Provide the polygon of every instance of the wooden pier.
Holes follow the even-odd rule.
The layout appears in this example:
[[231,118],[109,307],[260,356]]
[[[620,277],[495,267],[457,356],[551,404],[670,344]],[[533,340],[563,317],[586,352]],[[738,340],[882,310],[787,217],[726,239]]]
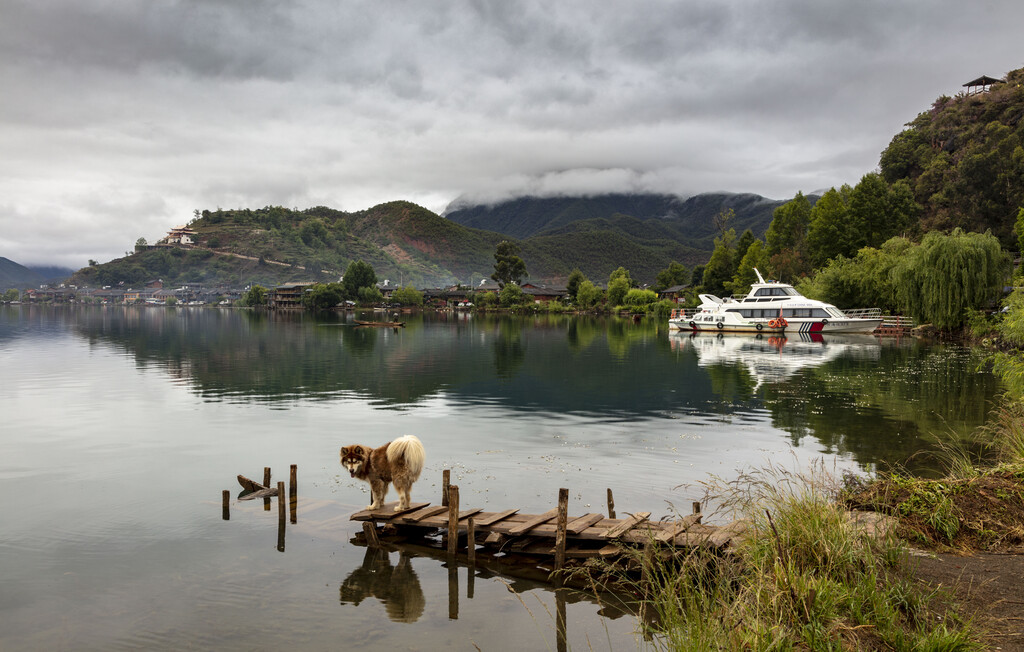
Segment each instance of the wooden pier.
[[568,567],[577,567],[594,559],[612,561],[636,551],[657,546],[661,555],[667,557],[686,550],[701,547],[726,552],[744,534],[745,526],[741,521],[720,527],[703,524],[699,503],[693,503],[693,513],[679,519],[652,521],[650,512],[638,512],[615,519],[613,497],[609,489],[609,515],[590,513],[573,516],[568,513],[568,489],[560,489],[557,507],[540,514],[523,513],[515,508],[496,511],[460,507],[458,486],[445,483],[442,504],[412,503],[407,510],[395,511],[398,502],[388,503],[375,510],[362,510],[351,515],[350,520],[363,522],[363,529],[354,542],[374,547],[386,545],[400,550],[406,542],[421,551],[431,547],[450,556],[464,556],[467,563],[502,567],[501,573],[510,565],[535,567],[544,571],[544,575]]

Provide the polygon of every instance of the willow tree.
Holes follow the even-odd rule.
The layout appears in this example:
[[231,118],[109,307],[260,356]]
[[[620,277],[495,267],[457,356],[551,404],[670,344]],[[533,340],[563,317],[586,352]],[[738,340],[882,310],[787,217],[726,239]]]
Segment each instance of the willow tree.
[[917,320],[928,322],[943,330],[958,328],[965,323],[967,308],[981,309],[992,305],[999,297],[1009,270],[1009,257],[1002,249],[997,239],[989,233],[966,233],[956,228],[950,235],[930,231],[919,245],[910,249],[893,270],[893,275],[898,303]]

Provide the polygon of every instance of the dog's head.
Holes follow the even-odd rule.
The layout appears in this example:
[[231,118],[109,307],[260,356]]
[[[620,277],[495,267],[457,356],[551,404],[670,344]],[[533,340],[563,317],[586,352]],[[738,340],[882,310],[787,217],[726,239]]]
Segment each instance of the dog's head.
[[350,473],[351,477],[356,477],[364,469],[369,457],[370,451],[367,447],[359,445],[341,447],[340,453],[340,462]]

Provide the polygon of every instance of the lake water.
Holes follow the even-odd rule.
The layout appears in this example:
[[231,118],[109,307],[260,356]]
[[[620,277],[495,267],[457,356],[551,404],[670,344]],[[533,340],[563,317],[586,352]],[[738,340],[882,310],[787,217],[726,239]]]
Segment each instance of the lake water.
[[[960,435],[982,423],[999,386],[969,349],[869,337],[789,338],[699,337],[667,332],[664,322],[561,317],[499,318],[452,314],[411,316],[404,330],[353,328],[340,317],[202,308],[63,308],[0,305],[0,493],[5,499],[0,531],[0,649],[313,649],[555,649],[555,595],[545,586],[456,569],[428,557],[373,556],[350,541],[359,529],[347,516],[369,502],[367,486],[350,479],[337,462],[343,444],[379,445],[404,433],[417,434],[429,457],[412,499],[439,503],[442,469],[450,469],[464,506],[539,513],[555,507],[559,487],[570,488],[570,514],[604,510],[606,487],[614,489],[617,512],[651,511],[655,519],[702,498],[699,482],[770,462],[794,465],[821,459],[838,470],[870,470],[896,463],[927,472],[937,436]],[[574,593],[566,596],[568,645],[576,649],[628,649],[642,646],[632,619]],[[278,550],[277,507],[232,499],[230,521],[221,520],[221,491],[238,493],[237,474],[261,480],[264,466],[285,482],[289,465],[298,465],[298,523],[287,526],[285,551]]]

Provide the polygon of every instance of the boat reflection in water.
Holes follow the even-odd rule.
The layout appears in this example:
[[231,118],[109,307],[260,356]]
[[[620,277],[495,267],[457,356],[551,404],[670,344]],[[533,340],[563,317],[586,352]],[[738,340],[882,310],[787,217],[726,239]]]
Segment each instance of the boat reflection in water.
[[669,333],[671,346],[680,350],[692,349],[698,357],[698,366],[704,368],[728,365],[743,365],[756,381],[755,389],[765,383],[774,383],[786,380],[802,369],[816,367],[841,358],[861,360],[879,360],[881,347],[877,339],[870,335],[803,333],[791,335],[770,335],[694,333],[674,331]]

